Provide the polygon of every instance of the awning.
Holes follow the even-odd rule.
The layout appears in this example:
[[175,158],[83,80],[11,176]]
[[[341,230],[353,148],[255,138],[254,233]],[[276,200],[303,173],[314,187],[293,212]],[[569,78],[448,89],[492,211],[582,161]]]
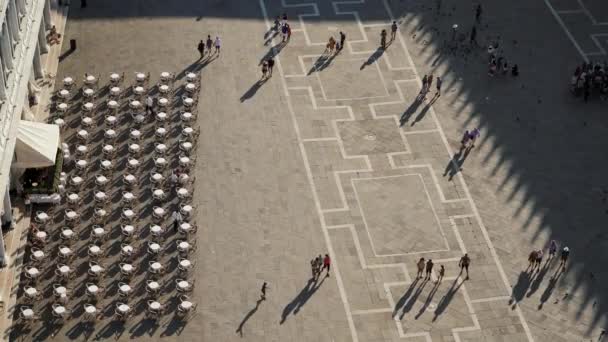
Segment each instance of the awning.
[[51,166],[55,164],[56,156],[60,141],[59,127],[56,125],[20,120],[15,148],[15,160],[11,166],[21,168],[38,168]]

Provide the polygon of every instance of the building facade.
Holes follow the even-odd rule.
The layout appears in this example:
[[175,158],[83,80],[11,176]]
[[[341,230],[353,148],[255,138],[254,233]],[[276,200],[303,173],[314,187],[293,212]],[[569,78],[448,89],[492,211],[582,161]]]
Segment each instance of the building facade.
[[[51,28],[51,21],[50,0],[0,0],[0,157],[0,197],[3,201],[1,208],[1,218],[3,225],[12,222],[12,212],[9,191],[11,180],[11,166],[13,162],[18,129],[20,120],[24,119],[23,114],[29,106],[29,86],[31,82],[44,77],[41,56],[49,51],[46,35],[47,30]],[[7,262],[3,239],[0,233],[0,263],[3,267]]]

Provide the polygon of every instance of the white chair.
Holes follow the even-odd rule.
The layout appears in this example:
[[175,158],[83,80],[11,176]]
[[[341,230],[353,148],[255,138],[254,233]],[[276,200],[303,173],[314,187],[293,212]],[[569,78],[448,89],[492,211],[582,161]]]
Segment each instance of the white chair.
[[155,142],[154,144],[155,146],[155,152],[160,155],[164,155],[168,148],[167,147],[164,143]]
[[69,109],[69,105],[66,103],[57,103],[55,107],[58,112],[61,113],[65,113]]
[[113,73],[110,73],[110,78],[109,76],[110,82],[111,84],[115,85],[119,83],[123,80],[124,80],[124,72],[122,75],[117,73]]
[[106,176],[102,175],[97,175],[95,179],[95,183],[97,186],[104,187],[109,183],[109,179]]
[[66,209],[64,214],[66,222],[70,223],[74,223],[80,219],[80,214],[77,212],[71,209]]
[[63,83],[64,87],[69,88],[71,88],[74,84],[74,79],[72,77],[68,76],[67,76],[63,79]]
[[30,303],[35,300],[40,298],[41,297],[41,293],[34,287],[30,286],[25,286],[24,289],[24,293],[26,300],[30,302]]
[[104,273],[105,275],[105,268],[100,264],[94,261],[90,261],[89,263],[89,267],[88,274],[93,277],[101,277]]
[[55,272],[56,275],[64,280],[67,280],[71,278],[74,274],[73,269],[68,266],[69,265],[62,264],[58,264],[56,269]]
[[122,90],[121,88],[117,86],[114,86],[110,88],[110,96],[115,97],[119,97],[121,94]]
[[150,226],[150,232],[153,238],[153,241],[158,241],[164,239],[165,230],[159,225],[153,224],[151,225]]
[[140,163],[138,159],[132,158],[128,158],[127,163],[127,169],[129,169],[131,171],[136,171],[139,169]]
[[173,80],[175,76],[172,73],[164,71],[166,72],[160,72],[160,81],[163,82],[168,82]]
[[186,275],[191,271],[194,266],[194,263],[189,260],[184,258],[178,257],[178,272],[179,270],[182,274]]
[[176,241],[176,246],[178,253],[185,255],[186,255],[196,247],[191,243],[187,241],[177,240]]
[[153,188],[152,193],[153,200],[160,201],[164,200],[166,197],[164,190],[160,189],[154,189]]
[[166,84],[161,84],[158,86],[158,90],[161,95],[167,95],[171,93],[171,88]]
[[162,111],[157,113],[155,118],[157,122],[161,123],[165,122],[168,118],[168,116],[166,112],[162,112]]
[[144,123],[146,119],[146,113],[144,112],[133,112],[132,111],[131,116],[133,120],[136,124],[140,125]]
[[192,291],[194,284],[186,280],[182,279],[176,279],[175,284],[176,282],[176,291],[179,293],[187,293],[191,291]]
[[162,287],[162,285],[158,282],[155,280],[147,280],[146,283],[146,292],[148,292],[148,294],[153,296],[158,295]]
[[196,83],[188,82],[184,87],[185,91],[191,96],[197,91],[198,87]]
[[195,102],[196,101],[192,98],[187,96],[182,96],[182,102],[185,109],[190,109],[194,106]]
[[106,230],[102,227],[98,225],[93,225],[92,228],[92,235],[94,239],[100,241],[104,241],[108,238],[109,234],[107,230]]
[[89,138],[89,134],[88,131],[84,130],[79,130],[77,134],[79,140],[80,140],[86,143],[87,142]]
[[121,233],[124,237],[129,238],[133,237],[134,233],[135,233],[135,229],[133,225],[126,225],[122,224],[121,227]]
[[181,112],[180,115],[180,120],[185,123],[187,123],[191,122],[193,118],[193,114],[190,112]]
[[99,312],[101,311],[93,305],[86,303],[88,304],[84,304],[84,320],[87,321],[94,321],[98,319],[100,315]]
[[107,203],[108,199],[109,199],[106,193],[102,191],[96,191],[94,195],[94,199],[96,203],[100,204],[104,204]]
[[65,124],[65,120],[62,118],[55,118],[53,121],[54,124],[58,126],[59,126],[60,130],[62,130],[64,128]]
[[96,94],[94,89],[86,87],[82,90],[83,97],[86,99],[90,99],[94,98]]
[[133,100],[129,102],[129,108],[130,108],[134,110],[138,110],[142,108],[142,103],[140,101],[136,100]]
[[116,126],[118,122],[117,117],[113,115],[106,115],[105,118],[105,122],[107,126],[112,128],[116,127]]
[[152,214],[154,219],[160,220],[164,219],[166,215],[166,211],[161,207],[155,206],[154,205]]
[[116,305],[115,311],[115,315],[118,320],[125,320],[129,318],[132,312],[130,306],[124,303],[118,302]]
[[133,256],[135,254],[135,250],[132,245],[126,244],[121,244],[121,258],[124,260],[130,260]]
[[104,138],[108,140],[113,140],[117,138],[117,134],[115,130],[110,128],[111,129],[106,129],[104,132]]
[[180,141],[179,145],[179,149],[184,152],[187,153],[191,152],[193,145],[190,141],[184,140],[185,141]]
[[105,172],[109,172],[113,171],[114,167],[114,163],[110,160],[104,159],[105,160],[100,160],[100,168]]
[[143,83],[150,79],[150,75],[148,72],[147,74],[142,72],[136,72],[135,75],[135,81],[138,83]]
[[142,151],[140,145],[136,143],[131,143],[130,145],[129,143],[128,151],[129,153],[135,155],[139,155],[141,152]]
[[135,196],[133,193],[126,191],[122,193],[122,199],[121,197],[122,204],[127,206],[131,205],[134,201],[136,197]]
[[180,299],[180,303],[177,308],[177,315],[184,318],[188,316],[192,312],[196,310],[196,304],[192,303],[186,296],[181,296]]
[[41,211],[37,211],[36,214],[35,218],[35,222],[39,224],[45,224],[50,220],[50,216],[45,212]]
[[131,286],[125,283],[119,282],[118,284],[119,296],[122,298],[128,298],[130,295],[132,291],[132,290]]
[[50,306],[52,307],[52,311],[51,311],[54,318],[62,320],[66,320],[67,319],[71,316],[72,312],[72,311],[67,309],[66,307],[58,303],[54,303]]
[[103,208],[94,208],[94,213],[93,218],[95,222],[100,223],[104,223],[108,216],[108,212]]
[[194,82],[198,79],[198,75],[194,73],[191,72],[186,74],[186,78],[187,82]]
[[87,74],[85,73],[84,79],[83,82],[84,84],[92,86],[96,85],[99,79],[100,78],[93,75]]
[[115,154],[116,150],[113,145],[109,144],[103,145],[102,152],[106,158],[113,158]]
[[104,288],[101,287],[93,283],[87,283],[85,284],[86,292],[87,296],[93,298],[97,298],[104,292]]
[[188,189],[182,187],[182,188],[177,189],[176,194],[177,192],[177,196],[180,200],[184,200],[189,198],[190,197],[190,193]]
[[94,104],[95,103],[89,102],[85,102],[84,104],[83,102],[82,109],[84,113],[86,113],[91,114],[96,108]]
[[123,176],[123,182],[125,185],[130,187],[133,186],[137,185],[138,182],[136,177],[134,175],[130,174],[127,174]]
[[168,165],[168,164],[167,160],[163,157],[159,157],[154,159],[154,163],[156,168],[161,169],[165,169]]
[[120,108],[120,104],[117,100],[113,99],[111,99],[107,102],[107,106],[109,109],[114,111]]
[[73,230],[67,227],[64,227],[61,232],[60,238],[64,241],[69,242],[73,241],[77,236]]
[[193,159],[187,156],[180,156],[178,162],[180,167],[181,167],[184,169],[189,169],[191,166],[193,162]]
[[80,157],[82,157],[87,156],[88,152],[88,146],[86,145],[78,145],[76,149],[76,155]]
[[97,259],[103,256],[104,254],[104,250],[100,246],[93,244],[91,245],[89,245],[88,251],[88,255],[89,257]]
[[148,272],[153,275],[159,275],[164,273],[165,269],[163,265],[160,262],[156,261],[150,261],[149,263]]
[[59,246],[58,250],[58,254],[59,258],[65,261],[69,261],[73,257],[74,253],[72,249],[66,246]]
[[149,241],[148,244],[148,250],[147,248],[148,253],[154,256],[158,255],[161,252],[162,248],[157,242]]
[[166,136],[168,132],[165,127],[158,127],[155,131],[155,136],[160,139],[164,139]]
[[33,262],[38,263],[43,260],[44,260],[45,256],[45,255],[44,251],[38,248],[34,247],[32,247],[31,250],[31,255],[30,255]]
[[180,204],[180,212],[183,216],[187,217],[191,216],[192,210],[193,212],[193,208],[191,205],[187,204]]
[[150,181],[154,186],[161,186],[163,185],[165,181],[165,177],[162,174],[155,171],[151,172]]
[[65,100],[69,99],[70,97],[70,91],[67,89],[62,89],[58,91],[57,90],[57,94],[58,98]]
[[136,215],[134,211],[132,209],[128,208],[124,208],[121,214],[121,219],[125,222],[130,223],[135,219]]
[[143,95],[146,91],[146,89],[142,86],[135,86],[133,89],[133,93],[138,96],[139,96]]
[[170,104],[170,103],[169,99],[165,98],[166,97],[162,97],[158,99],[158,106],[163,109],[168,107]]
[[130,138],[134,141],[140,141],[142,135],[140,131],[132,128],[130,131]]

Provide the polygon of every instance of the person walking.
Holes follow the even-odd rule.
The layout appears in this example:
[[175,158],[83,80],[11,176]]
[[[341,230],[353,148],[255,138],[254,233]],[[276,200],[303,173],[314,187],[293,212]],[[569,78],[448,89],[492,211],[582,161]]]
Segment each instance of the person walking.
[[268,286],[267,282],[264,281],[262,286],[261,289],[261,298],[259,298],[263,301],[266,300],[266,292],[268,288]]
[[310,261],[311,269],[312,278],[316,279],[317,277],[317,269],[316,258],[314,258]]
[[331,54],[333,53],[336,43],[335,39],[332,37],[330,37],[326,46],[326,51],[328,51],[330,55]]
[[466,275],[467,273],[465,280],[468,280],[469,278],[469,271],[470,259],[467,253],[465,253],[461,258],[459,262],[459,267],[461,268],[460,273],[462,273],[463,269],[466,270]]
[[267,60],[268,62],[268,67],[269,77],[272,77],[273,71],[273,70],[275,63],[274,59],[271,57]]
[[426,264],[426,274],[425,279],[431,279],[431,275],[434,264],[433,265],[432,259],[429,259]]
[[471,30],[470,39],[470,44],[473,45],[473,44],[478,45],[476,40],[477,30],[475,25],[474,25]]
[[291,26],[287,23],[285,24],[287,28],[287,40],[289,43],[292,33]]
[[437,77],[436,86],[436,95],[437,97],[441,96],[441,92],[442,80],[440,77]]
[[203,41],[204,40],[200,40],[200,41],[197,48],[200,54],[200,58],[201,60],[204,56],[205,45]]
[[427,85],[426,92],[429,92],[431,88],[433,81],[433,76],[431,73],[427,79]]
[[219,57],[220,54],[221,42],[221,38],[220,40],[219,36],[216,36],[215,43],[214,42],[215,47],[215,51]]
[[386,29],[383,29],[381,32],[381,40],[380,44],[382,49],[385,50],[386,48],[386,41],[387,33]]
[[146,98],[145,105],[145,109],[147,114],[154,114],[154,99],[150,96],[148,95]]
[[417,263],[417,268],[418,270],[417,274],[417,278],[421,278],[423,274],[425,266],[425,259],[421,257]]
[[439,275],[437,280],[436,283],[437,283],[441,282],[445,274],[445,269],[444,265],[440,265]]
[[549,260],[553,259],[557,251],[557,244],[555,240],[551,240],[549,247]]
[[536,255],[537,251],[536,250],[532,250],[529,255],[528,260],[529,262],[528,269],[533,269],[535,264],[536,259]]
[[393,21],[392,25],[391,26],[391,42],[395,40],[396,34],[398,27],[398,26],[396,22],[397,21]]
[[470,139],[470,134],[468,130],[465,130],[465,131],[461,140],[461,144],[460,151],[464,150],[467,146]]
[[263,80],[267,78],[268,68],[268,62],[266,61],[264,61],[262,65],[262,77],[261,79]]
[[477,5],[475,12],[475,19],[477,23],[479,23],[481,19],[482,11],[482,5],[480,4]]
[[428,80],[428,76],[425,74],[422,79],[422,86],[421,93],[426,93],[427,86]]
[[174,210],[172,214],[173,224],[173,228],[175,232],[177,232],[179,228],[180,223],[182,222],[183,218],[180,212],[176,210]]
[[331,260],[328,254],[325,254],[325,256],[323,260],[323,270],[327,269],[327,272],[326,277],[329,277],[330,268],[331,264]]
[[474,128],[469,134],[470,145],[469,148],[471,149],[475,147],[475,143],[477,139],[480,135],[480,131],[478,128]]
[[282,42],[286,42],[287,38],[288,29],[287,24],[288,23],[283,23],[281,27]]
[[565,270],[566,264],[566,263],[569,257],[570,251],[569,247],[565,246],[562,250],[561,255],[560,267],[563,267]]
[[537,269],[540,270],[544,253],[542,249],[539,249],[536,253],[535,268],[539,268]]
[[346,37],[345,32],[344,34],[341,30],[339,33],[340,35],[339,50],[342,50],[344,47],[344,45]]
[[211,54],[213,42],[210,35],[209,34],[206,40],[206,48],[209,54]]

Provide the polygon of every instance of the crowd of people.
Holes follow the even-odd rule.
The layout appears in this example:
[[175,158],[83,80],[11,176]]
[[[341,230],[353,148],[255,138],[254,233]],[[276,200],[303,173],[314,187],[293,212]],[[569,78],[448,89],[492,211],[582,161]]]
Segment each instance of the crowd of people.
[[571,80],[570,87],[572,93],[576,96],[583,96],[585,102],[587,102],[592,93],[599,93],[600,98],[605,101],[608,97],[608,62],[604,61],[603,63],[599,63],[585,62],[576,68]]

